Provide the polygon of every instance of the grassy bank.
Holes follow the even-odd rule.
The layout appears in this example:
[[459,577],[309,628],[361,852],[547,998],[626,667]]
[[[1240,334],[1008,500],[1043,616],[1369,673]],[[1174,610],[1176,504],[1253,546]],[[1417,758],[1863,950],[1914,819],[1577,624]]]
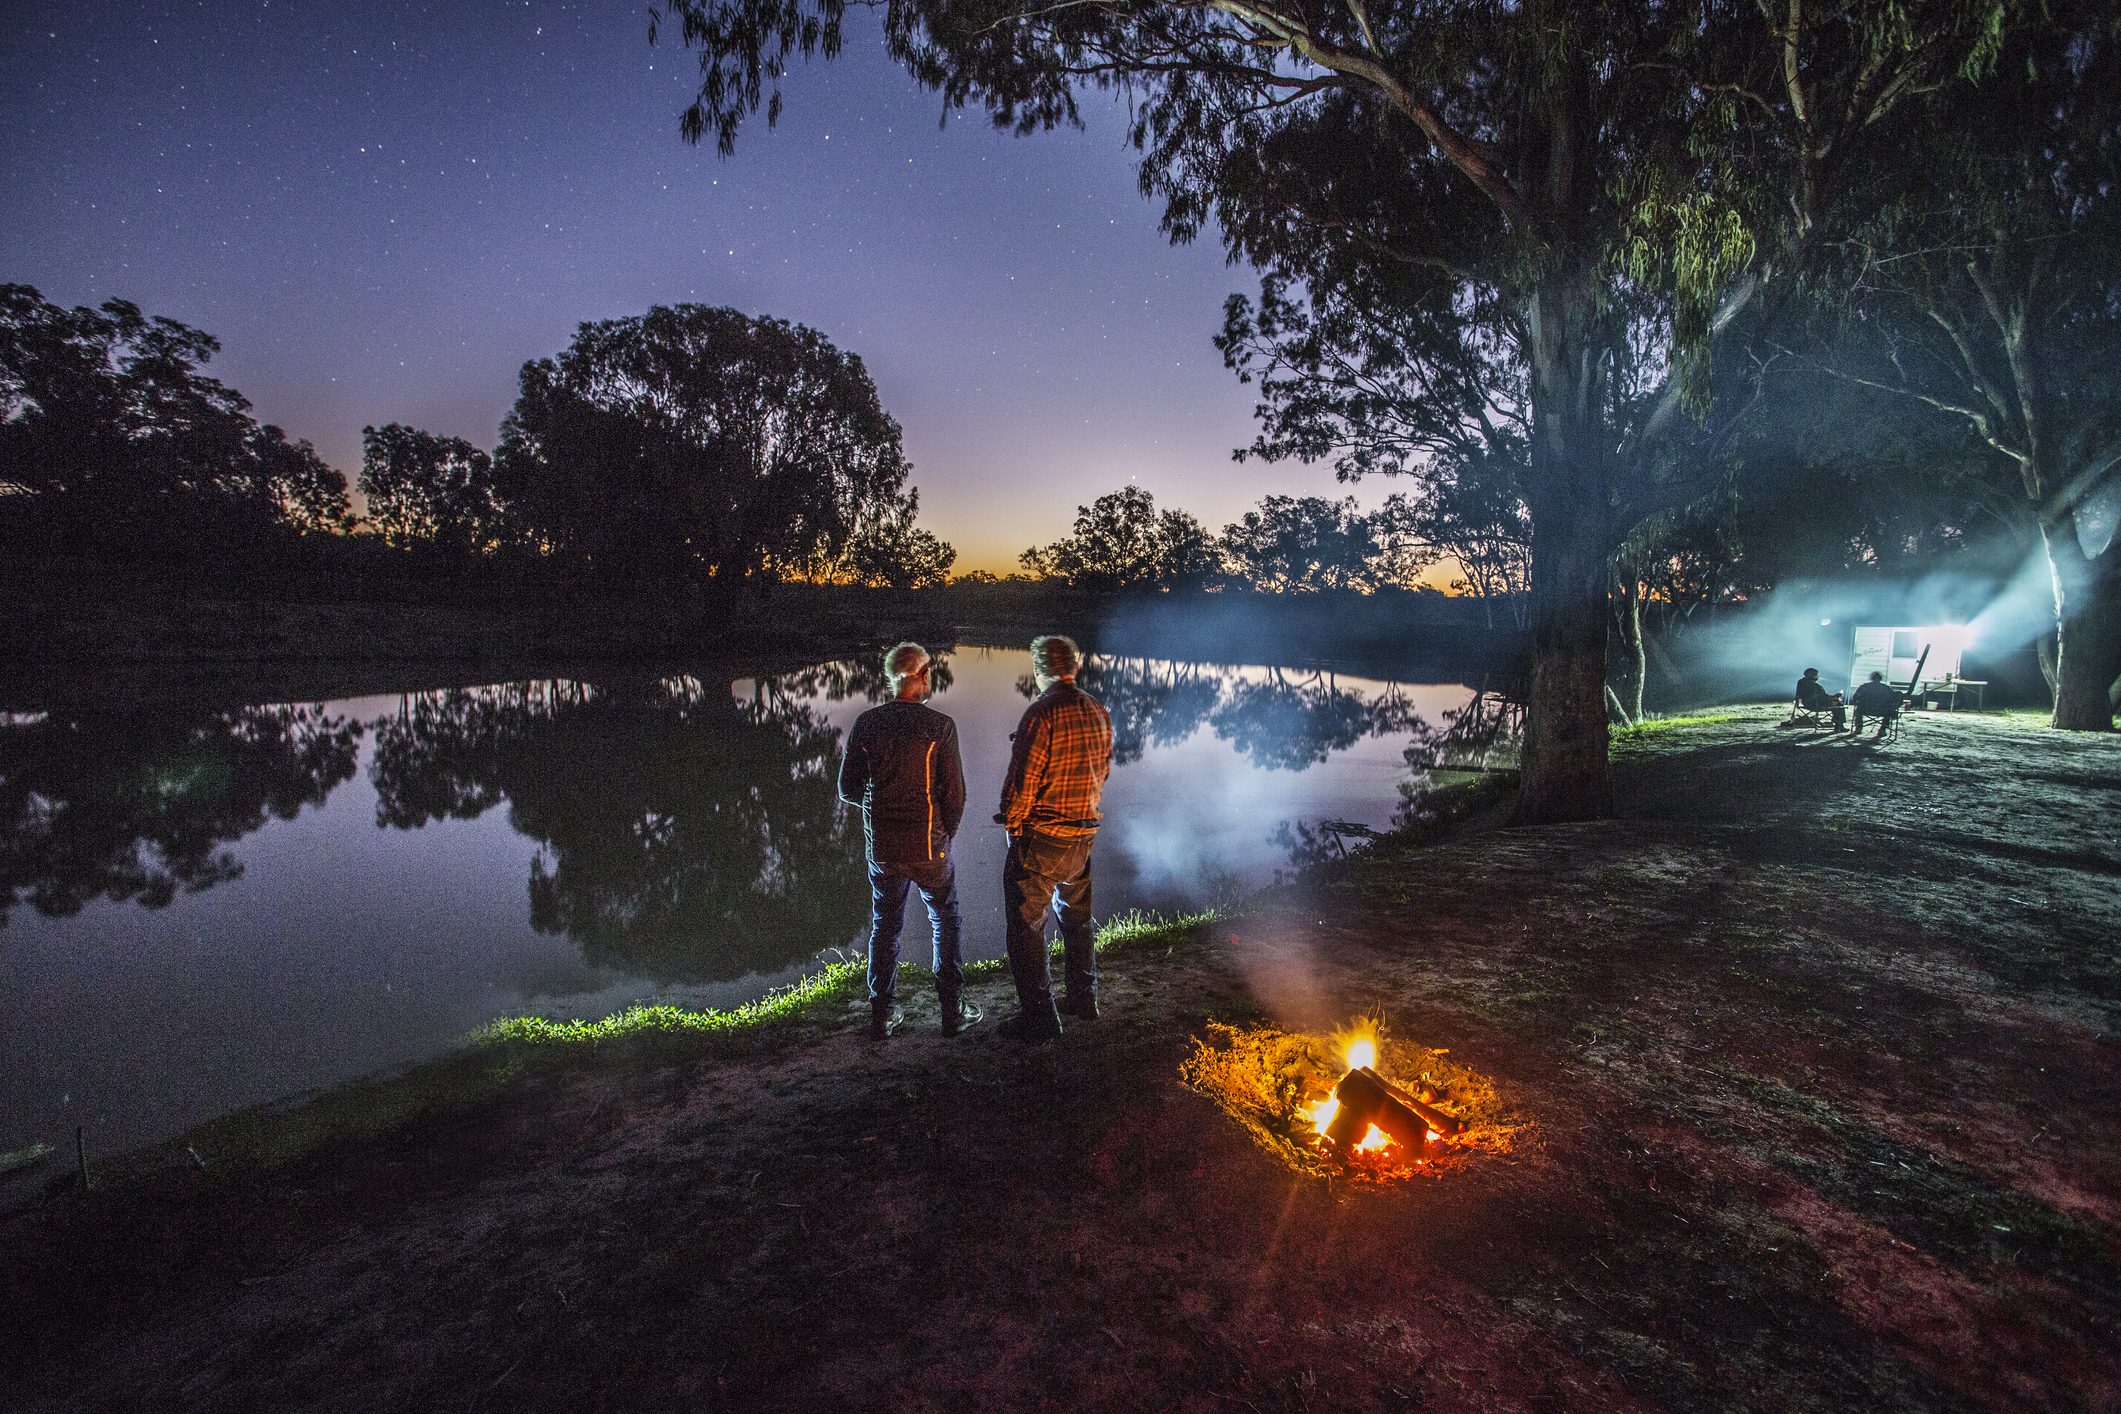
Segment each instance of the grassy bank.
[[[601,1018],[556,1020],[530,1014],[497,1018],[443,1057],[317,1094],[222,1116],[164,1143],[95,1165],[95,1182],[104,1194],[174,1176],[250,1182],[266,1172],[327,1155],[335,1148],[383,1140],[417,1122],[468,1114],[516,1086],[547,1082],[586,1067],[609,1073],[725,1060],[831,1033],[863,1029],[868,1017],[866,971],[860,962],[839,962],[737,1007],[710,1010],[644,1003]],[[1173,917],[1131,913],[1100,923],[1095,942],[1100,956],[1176,946],[1199,939],[1219,915],[1211,911]],[[933,973],[917,964],[902,964],[900,988],[918,1014],[932,1001]],[[968,984],[1000,980],[1007,964],[999,958],[967,964]],[[73,1183],[69,1175],[59,1179],[57,1197]]]

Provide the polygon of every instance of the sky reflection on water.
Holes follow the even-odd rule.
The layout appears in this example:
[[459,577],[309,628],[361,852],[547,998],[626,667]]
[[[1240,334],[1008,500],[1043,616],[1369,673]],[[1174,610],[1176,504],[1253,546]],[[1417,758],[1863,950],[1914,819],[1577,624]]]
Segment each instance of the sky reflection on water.
[[[767,679],[526,682],[294,706],[26,713],[0,717],[0,1149],[86,1130],[95,1153],[169,1136],[217,1114],[430,1056],[501,1013],[598,1014],[646,997],[727,1006],[792,979],[832,950],[859,951],[868,913],[859,819],[837,806],[833,780],[846,727],[884,691],[873,664],[829,663]],[[1390,824],[1414,754],[1434,753],[1475,694],[1464,686],[1411,686],[1287,669],[1106,658],[1084,680],[1114,713],[1117,761],[1096,858],[1096,913],[1196,905],[1269,880],[1288,858],[1274,838],[1281,821]],[[1000,955],[1002,832],[991,823],[1012,728],[1032,690],[1024,651],[965,648],[947,658],[934,705],[958,719],[971,801],[956,850],[971,956]],[[908,941],[927,936],[915,902]]]

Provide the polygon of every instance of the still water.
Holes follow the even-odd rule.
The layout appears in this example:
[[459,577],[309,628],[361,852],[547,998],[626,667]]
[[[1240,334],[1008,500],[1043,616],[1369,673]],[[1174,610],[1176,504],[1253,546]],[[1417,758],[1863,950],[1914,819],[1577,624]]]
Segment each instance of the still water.
[[[834,661],[774,677],[521,682],[317,703],[0,713],[0,1152],[41,1140],[64,1146],[83,1125],[91,1152],[112,1152],[175,1134],[207,1118],[439,1054],[476,1025],[505,1014],[599,1015],[645,999],[722,1006],[751,998],[864,941],[868,908],[859,818],[836,802],[835,773],[846,728],[885,691],[874,665]],[[1282,823],[1390,824],[1416,762],[1465,755],[1496,709],[1469,686],[1401,684],[1318,671],[1103,657],[1082,678],[1113,712],[1117,749],[1096,856],[1095,912],[1185,908],[1265,882],[1290,863]],[[964,647],[940,664],[934,705],[958,719],[970,800],[957,851],[969,956],[1000,956],[1002,832],[991,824],[1012,730],[1032,691],[1027,653]],[[925,961],[925,917],[909,903],[908,957]]]

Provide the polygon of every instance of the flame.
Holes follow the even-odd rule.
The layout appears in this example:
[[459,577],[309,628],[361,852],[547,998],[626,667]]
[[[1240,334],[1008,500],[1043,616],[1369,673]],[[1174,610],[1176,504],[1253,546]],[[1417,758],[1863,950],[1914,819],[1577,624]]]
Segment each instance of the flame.
[[1373,1123],[1355,1147],[1360,1152],[1371,1152],[1383,1149],[1391,1143],[1390,1137]]
[[1336,1097],[1330,1096],[1311,1107],[1310,1113],[1317,1133],[1323,1135],[1337,1113],[1340,1103]]
[[1343,1058],[1347,1069],[1374,1068],[1377,1063],[1385,1030],[1381,1015],[1363,1014],[1355,1017],[1332,1033],[1331,1042]]

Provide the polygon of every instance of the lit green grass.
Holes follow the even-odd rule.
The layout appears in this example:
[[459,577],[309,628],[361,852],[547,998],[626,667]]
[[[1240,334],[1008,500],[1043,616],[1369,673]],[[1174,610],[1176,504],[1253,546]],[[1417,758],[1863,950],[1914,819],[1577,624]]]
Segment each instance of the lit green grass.
[[1612,740],[1617,743],[1634,741],[1677,729],[1726,723],[1737,719],[1738,713],[1725,711],[1696,713],[1667,716],[1647,716],[1631,726],[1617,727],[1612,731]]
[[[670,1005],[638,1005],[600,1019],[559,1021],[533,1016],[502,1017],[472,1034],[473,1044],[592,1045],[646,1035],[728,1036],[773,1025],[823,1019],[866,998],[866,967],[858,961],[833,963],[791,985],[734,1008],[693,1010]],[[1172,917],[1134,911],[1107,920],[1096,931],[1096,945],[1100,953],[1158,943],[1174,944],[1223,916],[1216,909]],[[1006,966],[1002,959],[986,959],[966,965],[967,976],[994,975]],[[933,978],[928,968],[905,964],[901,975],[916,980]]]
[[864,967],[857,962],[833,963],[793,984],[734,1008],[693,1010],[671,1005],[636,1005],[600,1019],[554,1020],[533,1015],[499,1018],[471,1035],[474,1045],[507,1044],[595,1044],[649,1034],[725,1035],[766,1025],[813,1018],[864,995]]

